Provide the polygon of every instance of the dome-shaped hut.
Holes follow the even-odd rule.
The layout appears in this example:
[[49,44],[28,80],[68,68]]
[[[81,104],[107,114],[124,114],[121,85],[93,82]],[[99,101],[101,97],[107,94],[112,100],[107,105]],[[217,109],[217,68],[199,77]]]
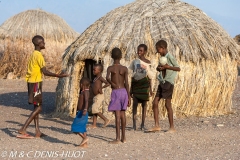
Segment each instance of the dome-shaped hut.
[[[188,116],[192,115],[197,116],[207,116],[227,114],[231,112],[232,102],[232,95],[237,77],[237,61],[239,57],[236,44],[232,38],[226,33],[222,27],[209,17],[202,11],[192,5],[176,0],[138,0],[125,6],[117,8],[98,20],[83,32],[72,45],[69,46],[64,54],[63,65],[71,76],[67,78],[59,80],[57,89],[56,106],[56,114],[64,115],[65,114],[75,115],[78,95],[79,91],[79,79],[83,76],[90,76],[89,69],[94,61],[103,63],[104,67],[104,72],[103,76],[106,76],[106,70],[108,66],[112,64],[110,53],[112,48],[118,47],[122,50],[124,55],[121,63],[128,66],[132,60],[136,57],[136,49],[139,44],[144,43],[149,47],[148,56],[155,68],[157,65],[159,57],[156,56],[155,43],[161,39],[165,39],[168,43],[168,51],[175,56],[181,68],[181,70],[176,80],[172,104],[174,110],[175,116],[182,115]],[[110,98],[111,88],[104,89],[105,100],[103,104],[103,111],[106,112]],[[166,116],[165,106],[161,109],[162,116]],[[156,78],[153,82],[155,87],[159,84]],[[150,114],[152,110],[150,100],[148,109]],[[131,116],[131,108],[126,112]],[[164,103],[160,101],[161,107]]]
[[35,10],[28,10],[20,13],[10,18],[3,23],[0,27],[0,38],[1,46],[3,46],[4,50],[3,56],[0,60],[0,75],[5,77],[9,72],[13,72],[15,76],[24,76],[26,72],[26,66],[28,55],[32,53],[34,49],[34,47],[31,41],[33,36],[40,35],[44,37],[46,45],[46,49],[42,51],[49,69],[57,71],[61,68],[61,59],[62,55],[67,47],[78,37],[78,33],[73,30],[63,19],[56,15],[39,9]]

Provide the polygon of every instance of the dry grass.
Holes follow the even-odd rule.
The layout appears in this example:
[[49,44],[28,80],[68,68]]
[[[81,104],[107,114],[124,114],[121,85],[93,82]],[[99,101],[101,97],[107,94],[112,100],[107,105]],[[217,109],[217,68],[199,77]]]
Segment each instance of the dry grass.
[[[181,1],[156,0],[154,1],[138,0],[125,6],[117,8],[98,20],[80,35],[74,43],[67,48],[63,58],[63,66],[71,75],[71,77],[59,80],[56,103],[57,109],[56,114],[65,115],[75,115],[76,107],[79,89],[79,80],[81,77],[85,59],[103,60],[105,70],[103,76],[106,76],[106,68],[113,63],[110,56],[111,49],[118,46],[123,51],[124,57],[121,62],[128,67],[130,63],[136,56],[136,51],[137,47],[140,43],[144,43],[149,47],[148,56],[152,63],[153,67],[157,67],[158,59],[155,54],[156,53],[154,44],[161,39],[165,39],[169,44],[168,50],[175,56],[179,63],[182,70],[177,77],[173,101],[173,106],[176,116],[189,116],[193,115],[198,116],[209,116],[227,114],[231,112],[232,101],[231,98],[235,86],[237,75],[237,62],[240,56],[237,49],[237,45],[231,37],[226,33],[222,27],[197,8]],[[104,91],[105,99],[103,106],[103,112],[108,114],[107,108],[110,98],[111,89],[109,88]],[[166,117],[166,112],[163,106],[163,102],[161,102],[162,112],[161,116]],[[154,89],[159,84],[155,78],[153,81]],[[149,116],[152,112],[151,105],[149,102]],[[127,114],[131,116],[131,108]]]
[[46,50],[43,51],[44,56],[45,54],[46,61],[50,68],[54,71],[59,71],[61,68],[60,64],[62,55],[67,46],[71,44],[72,42],[78,35],[63,19],[56,15],[40,10],[27,10],[29,11],[22,12],[12,17],[3,23],[0,27],[0,41],[3,46],[4,51],[2,57],[0,60],[0,75],[5,77],[9,72],[13,72],[17,76],[21,76],[25,75],[26,69],[27,60],[29,56],[34,50],[31,40],[34,35],[41,35],[45,38],[46,46]]

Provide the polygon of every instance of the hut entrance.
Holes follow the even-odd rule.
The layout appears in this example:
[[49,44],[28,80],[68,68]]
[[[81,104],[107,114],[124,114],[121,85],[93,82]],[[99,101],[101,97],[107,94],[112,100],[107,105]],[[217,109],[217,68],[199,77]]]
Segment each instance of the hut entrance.
[[93,71],[93,67],[96,63],[97,62],[91,59],[86,59],[85,61],[85,65],[84,70],[83,77],[85,77],[89,78],[91,82],[93,81],[94,77]]
[[92,83],[93,81],[93,80],[95,77],[93,73],[93,68],[96,63],[98,63],[102,64],[102,62],[100,59],[98,62],[91,59],[86,59],[85,61],[85,65],[84,70],[83,77],[85,77],[89,78]]

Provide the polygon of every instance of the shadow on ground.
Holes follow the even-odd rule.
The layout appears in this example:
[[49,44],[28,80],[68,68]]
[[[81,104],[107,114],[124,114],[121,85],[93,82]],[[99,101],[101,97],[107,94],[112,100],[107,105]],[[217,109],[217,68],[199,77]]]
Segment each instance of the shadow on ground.
[[[7,107],[15,107],[28,110],[33,110],[33,105],[29,105],[28,102],[28,96],[27,92],[12,92],[10,93],[0,94],[0,105]],[[52,113],[55,109],[55,93],[53,92],[43,92],[43,109],[42,114],[48,114]]]

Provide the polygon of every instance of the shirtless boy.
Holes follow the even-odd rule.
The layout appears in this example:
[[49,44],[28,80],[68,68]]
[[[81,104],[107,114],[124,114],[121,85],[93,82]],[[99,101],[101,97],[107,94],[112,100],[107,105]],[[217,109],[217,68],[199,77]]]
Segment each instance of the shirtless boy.
[[[113,65],[108,67],[107,70],[107,78],[106,76],[107,81],[111,84],[112,91],[111,96],[111,100],[109,105],[108,110],[114,112],[115,114],[116,135],[116,139],[115,140],[110,142],[110,144],[118,144],[121,142],[126,143],[125,131],[126,123],[126,119],[125,112],[127,108],[131,104],[129,91],[128,76],[128,71],[127,67],[120,65],[120,61],[122,57],[122,53],[120,49],[115,47],[112,51],[111,56],[112,57],[114,61]],[[120,122],[121,124],[122,134],[120,140]]]
[[[94,95],[92,108],[93,120],[93,124],[87,128],[93,128],[91,129],[97,128],[97,124],[96,126],[97,120],[97,116],[104,120],[104,124],[103,127],[106,127],[110,122],[110,120],[105,117],[99,110],[101,106],[104,99],[104,95],[102,91],[102,88],[105,88],[111,85],[102,77],[103,67],[101,64],[95,64],[93,70],[93,74],[96,76],[94,80],[93,79],[93,83],[92,90]],[[102,86],[103,82],[106,85]]]

